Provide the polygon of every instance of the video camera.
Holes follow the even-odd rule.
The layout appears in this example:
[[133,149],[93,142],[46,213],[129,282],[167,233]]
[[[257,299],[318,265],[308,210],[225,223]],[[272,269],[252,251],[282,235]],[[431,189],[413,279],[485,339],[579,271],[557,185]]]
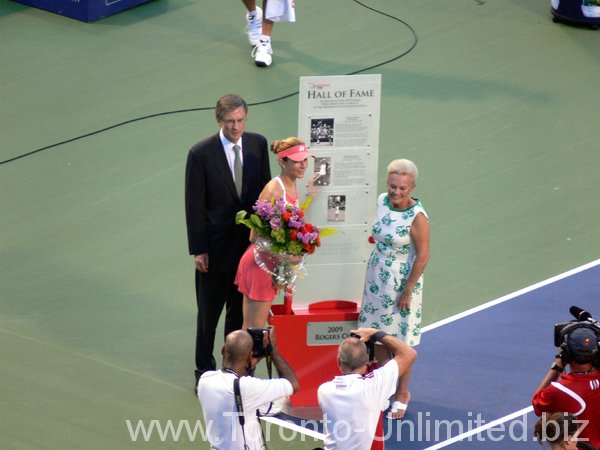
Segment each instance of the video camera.
[[[251,327],[246,330],[249,333],[253,340],[253,346],[252,355],[257,358],[271,355],[273,349],[270,343],[270,328],[253,328]],[[264,340],[264,333],[266,333],[269,338],[269,343],[265,347]]]
[[[566,364],[575,359],[577,355],[579,360],[583,357],[585,361],[576,361],[579,362],[593,362],[593,365],[600,368],[600,351],[597,349],[600,348],[600,322],[593,319],[590,313],[576,306],[572,306],[569,310],[576,320],[556,324],[554,328],[554,345],[560,348],[560,356]],[[567,342],[568,335],[577,329],[585,328],[592,330],[596,338],[596,350],[589,352],[589,355],[584,354],[574,355]]]

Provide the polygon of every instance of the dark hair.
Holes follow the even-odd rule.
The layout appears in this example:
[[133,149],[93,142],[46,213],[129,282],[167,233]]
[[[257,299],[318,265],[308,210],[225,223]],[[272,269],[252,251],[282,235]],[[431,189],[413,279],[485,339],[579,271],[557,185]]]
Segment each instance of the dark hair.
[[216,118],[219,120],[223,120],[225,114],[241,107],[247,112],[248,108],[247,104],[244,99],[240,96],[236,94],[227,94],[218,99],[215,109]]

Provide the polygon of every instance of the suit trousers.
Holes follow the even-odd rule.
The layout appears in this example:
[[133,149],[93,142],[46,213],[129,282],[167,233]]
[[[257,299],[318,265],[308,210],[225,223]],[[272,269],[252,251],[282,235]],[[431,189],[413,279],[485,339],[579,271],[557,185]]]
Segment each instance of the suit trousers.
[[196,364],[196,378],[206,371],[216,369],[216,362],[213,354],[216,329],[224,306],[226,306],[226,313],[224,327],[224,337],[232,331],[241,329],[243,322],[243,297],[234,283],[235,273],[203,272],[196,270],[195,275],[196,298],[198,311],[197,316],[197,327],[195,356]]

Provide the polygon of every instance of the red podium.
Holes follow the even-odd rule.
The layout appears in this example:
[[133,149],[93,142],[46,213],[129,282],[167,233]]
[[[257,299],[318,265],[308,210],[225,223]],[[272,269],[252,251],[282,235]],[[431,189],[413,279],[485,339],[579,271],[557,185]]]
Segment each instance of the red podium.
[[291,406],[318,406],[317,391],[320,384],[331,379],[340,373],[337,364],[337,350],[340,343],[349,336],[350,330],[356,329],[359,312],[359,305],[353,301],[330,300],[317,302],[302,308],[291,307],[291,298],[286,297],[283,305],[272,305],[273,314],[268,321],[276,328],[278,348],[282,355],[294,369],[301,385],[300,391],[290,397]]
[[[330,300],[317,302],[302,308],[293,308],[291,295],[285,297],[283,305],[272,305],[273,314],[268,321],[276,328],[278,349],[287,362],[293,367],[299,380],[301,389],[290,397],[291,407],[318,407],[317,391],[320,384],[331,379],[340,373],[337,363],[337,351],[340,343],[349,336],[350,330],[358,328],[357,322],[360,309],[356,302],[339,300]],[[382,418],[380,418],[371,450],[384,450]]]

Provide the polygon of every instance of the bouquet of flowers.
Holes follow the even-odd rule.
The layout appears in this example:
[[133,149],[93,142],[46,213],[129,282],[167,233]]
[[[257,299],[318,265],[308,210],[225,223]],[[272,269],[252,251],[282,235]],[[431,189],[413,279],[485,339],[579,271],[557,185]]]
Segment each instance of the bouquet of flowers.
[[257,201],[253,207],[254,213],[247,218],[247,211],[239,211],[236,216],[236,223],[245,225],[257,233],[254,252],[256,262],[261,268],[271,274],[276,287],[293,289],[297,276],[304,271],[303,263],[306,255],[311,254],[320,246],[320,237],[330,234],[335,230],[327,229],[321,229],[305,221],[304,211],[310,202],[311,196],[299,207],[287,203],[281,198],[268,201]]

